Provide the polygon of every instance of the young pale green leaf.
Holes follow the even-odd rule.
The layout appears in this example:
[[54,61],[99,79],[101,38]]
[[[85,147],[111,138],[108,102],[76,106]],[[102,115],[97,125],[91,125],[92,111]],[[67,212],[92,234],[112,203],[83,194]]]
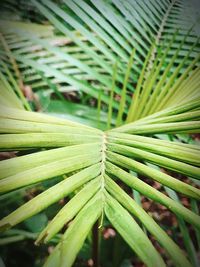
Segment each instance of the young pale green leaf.
[[141,143],[148,144],[152,144],[164,147],[175,149],[183,152],[185,151],[191,153],[198,153],[198,152],[200,149],[199,145],[182,143],[175,141],[161,140],[161,139],[143,136],[129,134],[114,132],[115,131],[110,131],[108,132],[107,133],[108,139],[109,141],[110,137],[116,140],[116,143],[118,139],[121,140],[127,141],[127,140],[140,142]]
[[146,213],[143,208],[139,205],[127,194],[110,178],[106,175],[106,190],[123,206],[131,213],[139,219],[150,233],[156,237],[156,238],[160,243],[166,250],[176,265],[178,267],[191,267],[191,265],[188,261],[183,253],[183,252],[176,244],[159,225],[155,222],[153,218]]
[[40,212],[52,204],[66,196],[82,185],[86,183],[100,174],[100,164],[96,164],[84,169],[61,182],[45,191],[29,201],[7,216],[3,218],[0,222],[0,229],[4,230],[13,226],[34,215]]
[[163,145],[148,143],[143,143],[138,141],[127,139],[113,138],[109,138],[107,139],[111,142],[109,143],[115,143],[124,145],[129,146],[151,152],[156,154],[175,159],[188,163],[192,165],[200,166],[200,161],[199,157],[196,153],[196,150],[188,149],[188,151],[182,149],[182,144],[176,145],[174,149],[173,146],[173,141],[172,143],[172,147],[166,147]]
[[147,184],[136,177],[132,175],[118,167],[108,162],[106,164],[106,171],[111,174],[114,175],[131,187],[138,191],[149,198],[167,207],[176,214],[181,217],[188,222],[200,229],[200,216],[197,215],[189,210],[178,203],[174,201],[162,193]]
[[107,193],[106,194],[105,213],[109,220],[124,239],[129,245],[143,261],[148,267],[157,267],[166,266],[164,262],[161,257],[155,249],[148,238],[141,229],[135,221],[125,209],[120,205],[118,201],[117,201]]
[[134,160],[118,154],[110,152],[107,152],[107,156],[108,160],[115,164],[120,166],[123,167],[128,168],[140,174],[142,174],[155,180],[161,183],[162,184],[167,186],[185,195],[195,199],[200,200],[200,190],[194,187],[176,179],[169,175],[155,169],[151,168],[147,166],[146,165]]
[[90,182],[73,197],[57,214],[44,230],[41,232],[36,241],[36,245],[40,243],[44,240],[45,243],[49,241],[65,224],[74,218],[74,217],[94,195],[100,188],[101,183],[100,182],[100,177],[98,177]]
[[77,254],[81,248],[90,230],[101,214],[102,210],[102,193],[98,193],[95,197],[92,198],[76,217],[72,223],[63,236],[61,243],[60,250],[61,250],[60,259],[60,267],[71,267],[75,259]]
[[75,134],[77,133],[72,134],[66,133],[58,133],[52,132],[54,133],[35,133],[13,134],[2,134],[0,137],[0,150],[2,151],[14,149],[19,150],[21,150],[33,148],[41,148],[39,147],[48,148],[61,147],[74,145],[86,143],[92,143],[100,141],[102,137],[94,134],[89,135]]
[[[93,133],[94,132],[89,129],[91,128],[83,129],[77,127],[61,125],[56,125],[52,124],[35,122],[19,120],[2,118],[0,121],[0,133],[50,133],[61,133],[76,134],[89,135]],[[102,135],[101,131],[98,131],[99,132],[94,134],[98,135]]]
[[[132,123],[132,125],[149,124],[149,122],[152,123],[156,122],[158,118],[162,118],[165,117],[164,120],[169,117],[173,118],[174,115],[183,114],[190,111],[199,110],[200,108],[200,98],[198,97],[194,98],[196,99],[188,100],[187,102],[183,104],[183,103],[171,106],[172,107],[167,107],[167,108],[150,115],[147,116]],[[124,129],[128,126],[125,125],[118,128],[122,129]]]
[[192,121],[186,122],[188,121],[173,123],[164,123],[140,125],[136,125],[133,123],[131,123],[121,127],[115,129],[116,132],[121,132],[135,134],[153,134],[166,133],[164,134],[171,133],[198,133],[200,130],[200,121],[194,121],[196,120]]
[[52,124],[59,125],[70,126],[82,128],[91,131],[91,135],[93,133],[99,133],[100,131],[94,128],[78,123],[56,117],[51,116],[37,112],[32,112],[18,109],[11,107],[13,108],[9,108],[4,106],[0,106],[0,116],[3,118],[14,119],[18,120],[35,122]]
[[87,151],[86,152],[82,152],[82,154],[78,156],[75,156],[70,158],[58,160],[53,162],[49,163],[36,167],[20,172],[16,174],[0,180],[0,193],[4,193],[18,188],[36,183],[52,178],[56,176],[61,175],[72,172],[72,171],[79,170],[94,164],[100,162],[101,158],[100,153],[89,153],[89,155]]
[[[101,198],[100,193],[90,200],[87,204],[76,217],[70,226],[64,234],[62,243],[60,242],[48,258],[43,267],[53,267],[57,266],[64,267],[71,267],[76,257],[76,256],[84,242],[92,226],[98,218],[101,212],[102,206],[99,201]],[[73,244],[73,246],[70,245]]]
[[151,120],[150,121],[149,119],[147,124],[156,123],[169,123],[178,122],[191,121],[189,120],[193,121],[198,120],[200,117],[200,112],[198,109],[197,111],[193,111],[181,114],[170,116],[163,117]]
[[200,168],[181,162],[165,157],[149,152],[139,149],[117,144],[108,144],[109,151],[110,150],[126,156],[131,156],[134,158],[142,159],[146,161],[154,163],[162,167],[164,167],[183,174],[196,178],[196,179],[200,179]]
[[0,162],[0,179],[22,172],[26,170],[30,170],[31,168],[40,166],[56,161],[64,159],[70,159],[71,157],[78,156],[86,151],[87,151],[88,154],[90,150],[92,154],[93,153],[96,152],[96,153],[100,152],[101,148],[101,147],[100,143],[91,143],[87,144],[84,144],[65,147],[62,148],[52,149],[31,154],[13,158],[6,160]]

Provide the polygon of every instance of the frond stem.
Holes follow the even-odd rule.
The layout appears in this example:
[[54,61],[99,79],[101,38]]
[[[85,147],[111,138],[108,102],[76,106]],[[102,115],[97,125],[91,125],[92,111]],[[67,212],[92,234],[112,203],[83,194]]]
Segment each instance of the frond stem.
[[92,244],[92,253],[93,263],[93,267],[99,267],[99,229],[98,224],[99,224],[98,220],[97,220],[93,227],[92,232],[93,241]]
[[156,54],[158,45],[159,45],[164,28],[166,24],[166,22],[168,18],[171,11],[171,10],[176,2],[176,0],[173,0],[166,11],[166,12],[163,18],[158,31],[156,36],[155,37],[155,46],[152,52],[151,56],[149,60],[149,63],[147,67],[147,73],[149,73],[153,65],[153,63],[155,59]]

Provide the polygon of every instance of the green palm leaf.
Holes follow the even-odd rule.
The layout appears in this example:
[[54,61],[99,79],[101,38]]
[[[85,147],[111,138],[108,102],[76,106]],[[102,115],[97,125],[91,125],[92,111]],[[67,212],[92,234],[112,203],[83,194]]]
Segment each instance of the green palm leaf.
[[[185,1],[123,1],[117,0],[109,1],[64,1],[63,9],[52,1],[32,1],[33,5],[55,26],[44,26],[28,23],[1,21],[0,25],[2,33],[1,43],[2,47],[0,85],[1,89],[0,128],[0,151],[17,150],[27,151],[26,155],[2,161],[0,165],[0,193],[2,194],[25,187],[34,185],[59,176],[58,182],[0,220],[0,230],[6,230],[40,212],[61,199],[74,193],[69,202],[63,207],[38,236],[36,243],[48,242],[62,229],[65,224],[71,222],[60,239],[57,246],[46,262],[45,266],[71,267],[77,255],[95,222],[105,215],[131,248],[147,266],[167,266],[143,230],[138,221],[152,234],[167,252],[175,266],[191,266],[190,262],[178,246],[164,231],[117,183],[120,182],[166,207],[180,218],[183,228],[186,222],[194,226],[196,230],[200,229],[200,217],[194,212],[180,204],[176,199],[167,196],[134,175],[133,171],[140,175],[144,175],[196,201],[200,200],[200,191],[193,185],[177,179],[175,175],[165,173],[159,168],[155,170],[154,165],[196,179],[200,178],[199,146],[192,144],[184,144],[178,140],[172,142],[157,138],[161,134],[178,134],[199,133],[200,128],[199,59],[198,47],[199,41],[196,31],[196,26],[187,24],[182,20],[176,25],[183,11],[189,13]],[[72,87],[98,100],[99,111],[102,101],[105,105],[108,112],[108,130],[104,131],[67,120],[39,113],[31,112],[17,82],[21,79],[21,74],[35,89],[43,86],[58,85],[56,89],[59,93],[70,91]],[[53,31],[54,27],[63,35],[58,37]],[[111,129],[111,125],[118,126]],[[32,153],[28,154],[31,147]]]
[[[155,263],[160,265],[164,264],[146,237],[142,232],[137,223],[131,220],[129,205],[122,208],[121,204],[124,205],[123,198],[119,200],[118,194],[114,194],[116,185],[112,190],[112,180],[108,176],[118,178],[128,185],[144,195],[165,206],[184,220],[199,228],[199,216],[153,188],[123,169],[133,170],[149,177],[189,197],[199,200],[200,196],[199,190],[176,179],[144,164],[147,161],[172,170],[198,179],[200,172],[198,167],[200,163],[196,153],[199,149],[196,145],[182,145],[182,143],[159,140],[153,137],[145,137],[131,133],[137,133],[148,134],[151,128],[150,134],[160,133],[160,124],[155,119],[160,115],[155,113],[152,119],[140,124],[132,123],[105,132],[63,120],[58,120],[45,115],[14,109],[7,107],[1,117],[2,130],[1,141],[1,149],[9,148],[9,136],[13,136],[10,148],[28,133],[44,141],[40,143],[24,139],[22,148],[26,149],[30,147],[45,147],[45,141],[48,147],[57,147],[56,142],[60,142],[60,147],[7,160],[0,165],[1,171],[1,178],[0,183],[1,193],[50,179],[56,176],[68,173],[70,177],[60,182],[34,198],[3,219],[0,224],[2,229],[7,229],[43,210],[47,207],[75,190],[85,185],[81,190],[58,214],[40,235],[37,242],[48,241],[62,228],[63,224],[75,217],[73,223],[69,228],[53,254],[60,253],[58,258],[60,266],[71,266],[91,227],[100,215],[104,212],[110,221],[130,246],[148,266],[156,266]],[[164,122],[163,126],[170,124],[174,132],[178,129],[185,133],[199,131],[198,120],[188,124],[186,115],[186,121],[176,121],[176,128],[172,127],[172,123]],[[170,255],[178,266],[190,266],[183,254],[180,260],[170,251]],[[183,105],[170,110],[172,118],[178,109],[182,115],[185,110]],[[74,134],[74,143],[68,143],[67,138],[70,134]],[[72,240],[77,240],[73,250],[68,250]],[[85,229],[81,235],[76,232],[78,225]],[[130,230],[137,228],[138,236],[132,236]],[[143,252],[148,251],[154,256],[149,262],[149,257]],[[84,221],[86,217],[91,219],[91,223],[86,226]],[[63,261],[69,252],[69,263]],[[163,114],[169,113],[168,108],[161,113],[160,119]],[[199,105],[195,105],[195,111],[199,109]],[[94,209],[89,208],[90,202],[95,204],[91,204]],[[140,215],[133,214],[140,220]],[[141,164],[137,159],[145,161]],[[142,219],[143,224],[146,225],[146,221]],[[166,246],[161,238],[161,244]],[[194,105],[187,105],[192,109]],[[52,136],[48,141],[48,134]],[[79,205],[75,204],[79,198]],[[174,149],[179,153],[174,154]],[[86,193],[88,188],[91,193]],[[185,261],[184,265],[182,261],[183,257]],[[184,129],[181,127],[185,123]],[[76,170],[76,174],[71,173]],[[75,138],[78,133],[79,137]]]

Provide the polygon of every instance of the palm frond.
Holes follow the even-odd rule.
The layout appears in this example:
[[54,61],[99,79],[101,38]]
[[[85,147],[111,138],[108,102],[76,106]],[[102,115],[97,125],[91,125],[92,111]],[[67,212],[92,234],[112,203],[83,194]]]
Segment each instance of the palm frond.
[[[1,172],[0,188],[3,193],[46,180],[66,173],[69,177],[65,180],[59,182],[20,207],[1,221],[1,229],[7,229],[38,213],[76,189],[80,188],[79,193],[70,200],[38,237],[38,242],[48,242],[63,226],[68,221],[73,219],[73,223],[69,227],[52,255],[45,265],[48,266],[54,257],[59,266],[71,266],[91,227],[100,215],[104,212],[113,225],[139,257],[149,266],[165,266],[163,261],[155,250],[138,224],[131,219],[130,213],[134,213],[135,217],[140,220],[150,232],[154,232],[154,227],[159,228],[160,237],[156,236],[158,240],[168,251],[176,266],[191,266],[178,247],[144,211],[144,218],[134,210],[143,209],[134,203],[126,205],[123,199],[130,198],[122,189],[118,189],[115,179],[119,179],[145,196],[165,206],[185,221],[200,229],[199,216],[172,199],[150,186],[129,172],[132,170],[145,175],[172,189],[193,199],[200,200],[200,194],[198,189],[158,170],[154,169],[144,163],[149,162],[197,179],[200,177],[199,160],[196,153],[200,148],[196,146],[161,140],[151,137],[140,136],[139,134],[156,134],[161,132],[160,125],[156,120],[164,115],[169,114],[176,117],[176,111],[180,116],[194,108],[196,112],[199,108],[199,102],[195,101],[188,103],[188,108],[183,104],[178,107],[170,108],[154,114],[152,119],[142,122],[138,121],[104,132],[79,124],[28,111],[8,108],[2,109],[1,116],[1,149],[14,147],[21,149],[44,147],[61,147],[35,153],[3,161],[0,166]],[[164,131],[176,133],[180,131],[186,133],[199,131],[199,125],[194,116],[194,122],[187,122],[187,116],[184,116],[181,121],[174,119],[174,123],[163,122]],[[84,229],[81,235],[76,229]],[[148,252],[153,256],[150,262]],[[134,235],[137,228],[138,238]],[[90,194],[85,194],[91,187]],[[76,206],[77,199],[82,199]],[[119,198],[118,190],[123,197]],[[65,263],[66,255],[69,262]],[[73,133],[74,140],[70,138]],[[70,246],[75,241],[76,245]],[[168,243],[173,244],[169,248]]]
[[[69,194],[76,192],[39,235],[35,243],[49,242],[67,223],[67,228],[44,266],[71,266],[95,222],[105,214],[107,218],[131,248],[147,266],[167,266],[144,231],[143,227],[154,236],[160,244],[168,253],[175,266],[191,267],[195,260],[189,249],[190,262],[180,248],[144,209],[125,192],[117,183],[122,183],[125,188],[129,187],[150,199],[166,207],[180,219],[183,228],[186,221],[198,231],[200,227],[200,218],[194,205],[193,211],[183,206],[170,194],[166,195],[143,181],[139,175],[143,175],[195,201],[200,201],[200,192],[192,181],[200,178],[200,161],[198,155],[200,149],[198,145],[159,139],[160,134],[180,134],[199,133],[200,128],[199,61],[199,41],[194,23],[186,23],[186,16],[180,21],[180,16],[185,12],[189,13],[186,2],[182,1],[126,1],[117,0],[109,1],[64,1],[63,8],[49,0],[39,1],[33,0],[33,4],[54,26],[50,26],[28,23],[1,21],[1,64],[0,85],[1,89],[0,128],[0,151],[17,150],[27,150],[25,155],[0,162],[0,193],[2,194],[59,177],[55,184],[12,212],[0,221],[0,229],[5,230],[13,227],[28,218],[40,212]],[[54,85],[61,99],[63,91],[79,90],[96,99],[99,113],[101,108],[101,103],[105,103],[108,114],[108,130],[104,131],[68,120],[30,111],[29,107],[20,89],[20,78],[37,89],[45,85],[52,93]],[[163,172],[162,168],[191,177],[190,184],[182,181],[172,174]],[[110,129],[113,124],[118,127]],[[60,32],[55,34],[55,28]]]

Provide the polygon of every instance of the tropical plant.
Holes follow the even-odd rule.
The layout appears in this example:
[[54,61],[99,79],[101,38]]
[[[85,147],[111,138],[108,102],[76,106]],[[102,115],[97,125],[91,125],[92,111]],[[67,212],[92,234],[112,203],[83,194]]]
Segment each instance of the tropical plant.
[[[36,244],[49,242],[68,222],[68,227],[55,249],[46,262],[44,266],[71,266],[94,224],[96,233],[102,226],[106,217],[132,249],[147,266],[166,266],[161,256],[154,247],[144,229],[154,236],[165,250],[175,266],[198,266],[196,254],[185,223],[189,223],[195,228],[198,240],[200,225],[198,213],[185,207],[179,202],[175,191],[191,199],[195,208],[200,197],[200,191],[196,186],[200,177],[199,145],[183,143],[184,134],[199,133],[200,125],[200,95],[199,40],[195,33],[196,26],[178,20],[183,12],[189,12],[184,1],[103,1],[63,1],[63,6],[47,1],[31,1],[38,9],[55,27],[22,22],[1,21],[1,41],[2,49],[1,74],[0,147],[2,151],[23,151],[22,155],[0,162],[0,193],[4,194],[20,188],[30,186],[55,177],[61,177],[56,184],[23,205],[1,220],[0,227],[5,230],[40,212],[62,198],[70,195],[70,200],[58,213],[39,235]],[[28,82],[39,92],[44,85],[50,93],[54,92],[64,102],[62,93],[73,89],[80,90],[82,94],[96,99],[98,113],[103,108],[105,131],[68,120],[32,111],[20,89],[22,81]],[[158,224],[128,193],[128,188],[132,188],[148,198],[165,206],[177,216],[184,234],[187,256],[172,239]],[[164,186],[166,194],[159,191],[143,180],[143,176],[156,181]],[[177,178],[176,173],[190,177],[187,183]],[[94,263],[98,266],[97,256]]]

